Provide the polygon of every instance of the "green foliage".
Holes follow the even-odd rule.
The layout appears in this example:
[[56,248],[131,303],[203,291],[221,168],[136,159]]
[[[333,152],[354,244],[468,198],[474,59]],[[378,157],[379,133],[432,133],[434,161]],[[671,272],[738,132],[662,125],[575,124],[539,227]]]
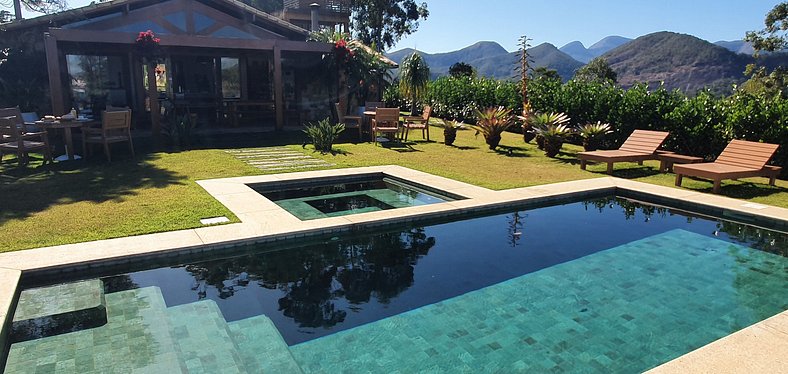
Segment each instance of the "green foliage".
[[477,121],[475,126],[476,132],[482,134],[490,149],[493,150],[497,147],[501,139],[501,134],[512,126],[513,122],[513,117],[511,109],[509,109],[502,107],[490,107],[483,110],[476,110]]
[[781,65],[769,72],[765,66],[758,67],[754,64],[748,64],[744,74],[750,77],[747,81],[742,84],[740,88],[742,91],[754,94],[762,94],[768,96],[781,96],[788,99],[788,71]]
[[472,77],[476,75],[475,69],[470,65],[466,63],[462,62],[457,62],[449,67],[449,75],[453,77],[460,77],[464,76],[468,77]]
[[331,152],[334,142],[345,129],[345,125],[341,123],[332,124],[329,118],[327,118],[314,123],[306,124],[304,131],[310,139],[316,150],[325,153]]
[[401,92],[397,86],[391,85],[386,88],[383,93],[383,100],[387,107],[396,107],[402,110],[407,106],[407,102],[403,96],[402,96]]
[[389,1],[367,0],[350,0],[352,13],[351,28],[354,33],[353,37],[368,45],[374,46],[380,51],[387,49],[395,44],[404,36],[415,32],[418,28],[420,19],[426,19],[429,15],[426,3],[417,4],[415,0],[395,0]]
[[430,102],[436,116],[444,118],[453,118],[465,121],[475,121],[475,112],[482,108],[502,106],[519,112],[521,108],[521,100],[519,84],[515,82],[503,81],[482,77],[447,77],[438,78],[429,85],[425,101]]
[[400,65],[399,78],[399,88],[404,96],[409,96],[411,103],[411,113],[415,113],[416,109],[417,100],[421,98],[425,93],[430,80],[430,72],[429,67],[421,56],[415,52],[404,59]]
[[610,83],[615,84],[617,81],[617,74],[610,66],[604,57],[596,57],[587,64],[576,71],[573,79],[583,81],[591,82]]
[[765,26],[764,30],[747,32],[744,40],[752,43],[757,55],[761,51],[776,51],[788,48],[788,34],[785,32],[788,31],[788,2],[783,2],[778,4],[767,14],[764,22]]
[[577,131],[580,136],[584,138],[597,138],[603,136],[612,132],[610,124],[606,123],[602,123],[600,120],[595,123],[589,123],[579,126]]

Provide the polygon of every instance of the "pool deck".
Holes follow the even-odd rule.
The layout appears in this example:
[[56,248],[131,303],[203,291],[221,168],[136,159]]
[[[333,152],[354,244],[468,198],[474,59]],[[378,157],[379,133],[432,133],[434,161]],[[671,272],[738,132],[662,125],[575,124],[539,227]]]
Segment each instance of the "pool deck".
[[[712,214],[738,220],[744,217],[754,218],[753,223],[776,222],[782,231],[788,231],[788,209],[759,204],[683,189],[654,185],[611,177],[606,177],[497,191],[483,188],[399,166],[379,166],[375,167],[315,171],[197,181],[202,187],[235,214],[242,222],[238,223],[34,249],[0,254],[0,317],[4,321],[3,338],[18,295],[17,285],[23,273],[71,273],[86,269],[219,250],[234,246],[276,241],[329,233],[336,233],[419,219],[445,217],[500,208],[516,204],[542,204],[605,194],[617,194],[692,210],[708,211]],[[285,182],[300,179],[346,176],[381,173],[462,196],[468,199],[441,203],[305,221],[301,221],[252,189],[249,184]],[[788,310],[650,370],[649,373],[725,372],[778,372],[788,367]]]

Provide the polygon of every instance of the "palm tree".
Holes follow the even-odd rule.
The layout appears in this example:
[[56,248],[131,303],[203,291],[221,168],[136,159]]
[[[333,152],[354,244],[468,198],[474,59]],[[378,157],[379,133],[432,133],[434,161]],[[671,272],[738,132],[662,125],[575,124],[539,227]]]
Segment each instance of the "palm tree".
[[413,116],[416,109],[416,102],[424,93],[430,80],[430,73],[428,65],[418,53],[415,52],[403,60],[400,66],[399,79],[399,88],[403,95],[411,97],[411,113]]

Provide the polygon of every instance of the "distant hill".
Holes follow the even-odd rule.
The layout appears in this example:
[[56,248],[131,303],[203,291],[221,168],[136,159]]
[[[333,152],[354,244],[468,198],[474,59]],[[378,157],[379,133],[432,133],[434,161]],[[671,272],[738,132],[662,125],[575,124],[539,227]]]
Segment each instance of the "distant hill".
[[576,60],[586,63],[599,56],[632,40],[632,39],[619,36],[609,36],[602,39],[588,48],[585,48],[581,42],[575,41],[569,43],[560,48],[560,50]]
[[660,81],[664,81],[666,87],[670,89],[678,88],[688,92],[694,92],[704,87],[721,88],[728,87],[732,84],[744,80],[743,72],[747,63],[751,61],[751,57],[735,53],[727,49],[690,35],[667,32],[658,32],[640,37],[605,54],[608,62],[618,75],[618,82],[624,87],[628,87],[637,82],[647,82],[656,86]]
[[[450,66],[458,62],[464,62],[474,67],[479,75],[503,79],[516,79],[518,73],[514,70],[518,64],[519,56],[518,52],[508,52],[498,44],[493,42],[480,42],[454,52],[431,54],[419,52],[428,64],[433,77],[447,75]],[[532,67],[538,67],[543,66],[557,71],[565,80],[571,78],[577,68],[584,64],[573,59],[568,55],[560,51],[550,43],[544,43],[529,50],[533,62]],[[387,57],[398,63],[414,51],[409,48],[385,54]]]
[[752,47],[751,43],[740,40],[733,41],[718,41],[713,44],[720,46],[729,50],[736,53],[751,55],[754,53],[754,49]]

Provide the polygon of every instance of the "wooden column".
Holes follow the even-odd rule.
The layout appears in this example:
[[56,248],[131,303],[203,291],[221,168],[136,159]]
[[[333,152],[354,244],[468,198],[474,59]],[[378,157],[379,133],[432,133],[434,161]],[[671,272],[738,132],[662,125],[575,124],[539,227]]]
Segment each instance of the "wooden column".
[[275,44],[273,48],[274,80],[274,95],[276,118],[276,129],[281,131],[284,127],[284,108],[283,85],[283,73],[281,55],[281,50],[278,44]]
[[63,90],[59,52],[57,46],[57,39],[48,33],[44,37],[45,51],[47,62],[52,110],[52,114],[56,115],[60,115],[65,113]]
[[148,75],[147,79],[148,85],[148,95],[151,118],[151,129],[154,140],[154,144],[158,146],[160,142],[161,129],[160,122],[161,113],[158,98],[158,90],[157,90],[155,73],[156,63],[153,58],[147,58],[145,63]]

